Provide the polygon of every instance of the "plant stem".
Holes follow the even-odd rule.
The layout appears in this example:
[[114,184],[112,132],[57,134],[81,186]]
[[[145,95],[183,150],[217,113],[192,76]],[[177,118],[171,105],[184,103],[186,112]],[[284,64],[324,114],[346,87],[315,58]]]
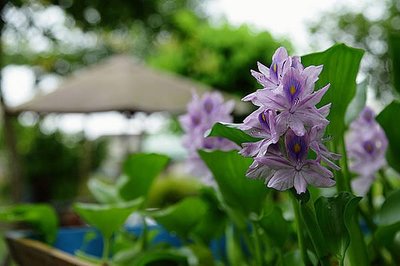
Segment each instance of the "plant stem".
[[383,193],[385,197],[393,190],[393,187],[389,181],[384,171],[382,169],[378,171],[379,175],[380,176],[383,187]]
[[147,219],[143,216],[141,216],[142,220],[142,233],[141,237],[142,243],[142,251],[145,251],[147,248],[147,238],[148,228],[146,220]]
[[305,244],[303,230],[301,220],[300,212],[299,207],[299,203],[298,201],[292,193],[290,193],[290,194],[292,201],[293,208],[295,216],[295,220],[297,232],[298,244],[303,262],[305,266],[312,265],[312,264],[308,256],[306,248],[304,244]]
[[111,238],[109,237],[103,237],[103,248],[102,261],[107,265],[109,257],[110,249],[110,244]]
[[252,222],[253,238],[254,241],[253,242],[255,250],[256,264],[257,266],[261,266],[265,263],[263,263],[263,259],[261,254],[260,241],[258,234],[259,234],[258,228],[259,228],[257,223],[256,222]]

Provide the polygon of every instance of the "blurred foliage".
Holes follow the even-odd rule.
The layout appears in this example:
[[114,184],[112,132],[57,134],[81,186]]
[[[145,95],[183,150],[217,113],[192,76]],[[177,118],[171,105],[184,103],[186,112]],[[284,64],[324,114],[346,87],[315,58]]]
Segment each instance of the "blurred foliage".
[[[71,136],[67,137],[58,131],[48,134],[44,134],[41,130],[39,125],[28,127],[17,125],[18,140],[17,147],[21,155],[23,166],[23,177],[30,186],[32,200],[41,202],[53,199],[58,200],[66,200],[74,198],[78,191],[79,182],[87,178],[90,171],[97,169],[106,155],[106,142],[102,141],[95,141],[89,144],[84,141],[83,136]],[[87,161],[91,165],[84,165]]]
[[322,15],[318,21],[309,26],[316,44],[320,43],[320,40],[326,38],[333,43],[340,42],[344,42],[349,45],[362,48],[366,51],[365,60],[362,65],[362,70],[371,76],[370,82],[372,87],[377,92],[377,97],[381,98],[391,92],[392,86],[390,79],[390,59],[388,45],[390,34],[394,32],[400,32],[400,4],[399,0],[378,1],[370,1],[370,5],[366,6],[375,13],[379,13],[381,5],[385,11],[380,16],[370,15],[366,12],[360,13],[356,13],[352,10],[348,9],[342,10],[334,10]]
[[149,55],[148,62],[153,66],[171,71],[194,79],[218,89],[237,94],[243,96],[253,91],[257,86],[255,80],[249,73],[250,69],[256,68],[256,62],[259,61],[270,66],[272,54],[279,46],[284,45],[290,49],[289,42],[282,40],[276,40],[267,32],[253,32],[249,26],[233,27],[226,23],[216,26],[199,19],[190,12],[181,11],[176,14],[174,22],[176,28],[174,33],[161,40],[153,53]]

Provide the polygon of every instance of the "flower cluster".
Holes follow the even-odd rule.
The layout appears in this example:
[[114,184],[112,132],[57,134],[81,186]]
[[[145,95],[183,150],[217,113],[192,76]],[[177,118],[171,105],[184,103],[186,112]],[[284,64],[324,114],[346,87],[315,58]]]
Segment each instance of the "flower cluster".
[[386,136],[383,130],[375,120],[375,115],[372,109],[366,106],[357,119],[351,123],[349,131],[346,136],[346,143],[347,153],[350,160],[349,170],[359,175],[352,182],[352,188],[355,193],[361,195],[365,195],[369,190],[376,177],[376,172],[386,164],[385,155],[388,143]]
[[217,92],[210,93],[206,93],[200,98],[197,94],[193,93],[192,100],[187,107],[187,113],[179,117],[180,123],[184,131],[183,145],[189,153],[187,163],[189,172],[196,176],[201,177],[205,183],[212,184],[212,176],[208,169],[200,158],[197,151],[201,149],[217,150],[227,150],[238,149],[237,145],[227,139],[216,137],[205,137],[205,133],[217,122],[232,122],[233,120],[231,113],[234,107],[234,102],[232,101],[225,102],[221,94]]
[[298,194],[305,192],[308,183],[318,187],[329,187],[334,185],[333,174],[321,162],[333,169],[340,169],[333,161],[337,160],[340,156],[329,151],[324,144],[323,137],[325,129],[329,122],[326,118],[330,109],[330,104],[317,108],[316,106],[329,88],[329,84],[315,92],[315,83],[322,70],[322,66],[311,66],[304,68],[298,56],[288,56],[287,51],[281,47],[274,53],[270,69],[258,62],[258,71],[250,71],[263,88],[243,98],[244,101],[250,101],[259,108],[247,117],[240,128],[253,137],[261,139],[257,142],[243,144],[240,153],[245,156],[253,157],[254,161],[247,172],[247,176],[253,178],[265,178],[266,186],[280,190],[284,190],[294,187]]

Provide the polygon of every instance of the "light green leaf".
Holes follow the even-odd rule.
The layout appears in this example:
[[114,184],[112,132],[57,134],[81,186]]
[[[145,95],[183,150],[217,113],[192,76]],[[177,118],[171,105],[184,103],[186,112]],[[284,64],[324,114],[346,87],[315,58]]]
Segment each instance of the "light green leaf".
[[381,125],[388,139],[389,143],[388,148],[386,153],[386,157],[389,165],[398,172],[400,173],[400,128],[398,125],[398,116],[400,113],[400,102],[396,101],[393,101],[381,111],[381,112],[376,118],[377,122]]
[[262,180],[253,180],[246,177],[246,172],[253,160],[242,156],[236,151],[210,151],[199,151],[200,156],[211,171],[215,179],[222,194],[224,200],[234,211],[240,211],[243,215],[248,216],[252,213],[259,215],[261,212],[267,194],[269,190],[266,188]]
[[376,221],[378,228],[375,234],[378,241],[382,244],[387,246],[391,246],[395,237],[396,233],[400,231],[400,190],[396,190],[389,195],[378,212],[377,214]]
[[350,243],[350,239],[349,230],[350,222],[353,218],[356,212],[358,203],[361,198],[357,197],[348,192],[341,192],[337,197],[320,197],[315,203],[316,214],[319,225],[323,233],[327,247],[332,254],[335,254],[338,259],[343,260],[347,249]]
[[388,225],[400,222],[400,190],[396,190],[389,195],[383,204],[381,208],[377,214],[377,217],[376,221],[377,225]]
[[102,234],[106,239],[110,238],[114,232],[118,230],[124,223],[130,214],[131,214],[135,211],[141,206],[143,202],[142,198],[135,199],[137,200],[127,202],[112,204],[102,204],[82,203],[78,203],[74,204],[74,210],[89,224],[97,228]]
[[54,210],[50,205],[44,204],[19,204],[14,206],[4,207],[0,209],[0,221],[12,223],[19,222],[24,222],[29,224],[35,229],[39,231],[39,233],[43,234],[47,243],[53,243],[56,238],[58,226],[58,220],[57,215]]
[[149,190],[154,180],[161,172],[166,166],[169,160],[167,156],[156,154],[147,154],[137,153],[139,154],[134,154],[128,157],[123,166],[124,173],[127,178],[123,179],[123,182],[118,182],[119,191],[121,198],[127,201],[142,197],[146,198]]
[[345,124],[348,125],[358,116],[365,106],[365,105],[367,98],[368,78],[362,82],[358,84],[357,83],[356,93],[354,97],[348,106],[345,116]]
[[333,135],[335,142],[340,140],[345,128],[344,120],[345,114],[349,104],[355,95],[356,87],[356,78],[359,70],[360,62],[364,53],[363,50],[350,47],[343,44],[337,44],[324,51],[303,56],[302,59],[303,66],[318,65],[323,65],[323,70],[316,84],[316,88],[321,88],[329,83],[331,84],[329,89],[320,102],[319,107],[330,103],[332,104],[330,113],[328,117],[330,121],[328,128],[328,133]]
[[241,145],[242,143],[251,142],[256,142],[260,140],[260,139],[252,137],[241,130],[239,128],[239,124],[221,123],[219,122],[214,124],[210,131],[208,135],[210,137],[222,137],[230,140],[238,145]]
[[88,187],[91,193],[98,202],[101,203],[109,204],[114,203],[121,202],[122,200],[119,195],[117,187],[115,185],[106,183],[103,181],[97,178],[93,178],[88,181]]
[[198,197],[189,197],[179,202],[164,209],[153,211],[149,211],[148,215],[155,219],[156,221],[168,230],[175,232],[182,237],[188,238],[191,232],[199,223],[202,219],[206,213],[207,209],[207,204],[203,200]]

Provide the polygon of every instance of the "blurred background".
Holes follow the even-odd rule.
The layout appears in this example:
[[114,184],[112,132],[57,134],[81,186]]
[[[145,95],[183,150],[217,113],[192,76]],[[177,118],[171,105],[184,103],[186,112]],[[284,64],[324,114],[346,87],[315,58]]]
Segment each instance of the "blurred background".
[[[194,0],[118,0],[110,1],[88,0],[17,0],[13,1],[1,1],[1,96],[2,110],[0,152],[0,195],[1,205],[13,202],[50,202],[62,208],[78,197],[87,197],[86,182],[91,175],[111,179],[120,175],[120,165],[126,155],[134,151],[154,152],[166,154],[178,162],[186,156],[180,142],[181,130],[176,118],[179,112],[150,112],[139,108],[125,112],[115,111],[78,114],[67,114],[55,112],[34,112],[35,108],[19,108],[23,103],[55,90],[70,77],[113,56],[122,54],[129,57],[151,69],[183,76],[196,82],[225,92],[233,97],[240,98],[259,87],[248,71],[256,68],[257,60],[269,66],[273,52],[280,46],[285,46],[291,53],[300,55],[325,49],[337,42],[366,49],[359,80],[369,76],[368,103],[378,110],[393,98],[388,70],[390,66],[389,57],[388,36],[390,32],[400,32],[400,1],[392,0],[373,1],[341,0],[322,1],[314,0],[293,1],[289,0],[274,1],[256,0],[239,1],[219,0],[198,1]],[[179,170],[170,170],[169,175],[174,175]]]

